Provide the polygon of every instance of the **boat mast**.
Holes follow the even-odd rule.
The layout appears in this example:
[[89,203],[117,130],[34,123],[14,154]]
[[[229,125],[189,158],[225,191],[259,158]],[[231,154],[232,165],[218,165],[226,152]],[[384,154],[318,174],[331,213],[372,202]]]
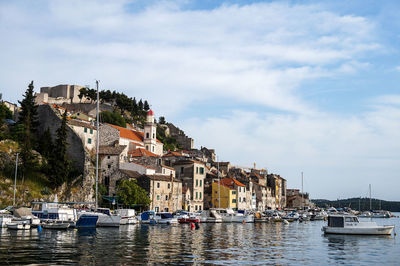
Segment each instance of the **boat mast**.
[[370,210],[372,210],[372,206],[371,193],[371,184],[369,184],[369,190],[370,204],[370,208],[369,206]]
[[303,172],[301,172],[302,178],[302,195],[301,200],[302,198],[301,205],[303,211],[304,209],[304,197],[303,182]]
[[16,186],[17,177],[18,165],[18,159],[19,153],[16,153],[16,161],[15,176],[14,185],[13,200],[13,206],[15,206],[15,202]]
[[218,208],[220,208],[220,183],[219,168],[219,164],[218,155],[217,157],[217,167],[218,183],[218,198],[219,196],[218,203]]
[[99,151],[99,81],[97,80],[96,79],[97,98],[96,117],[96,174],[95,199],[95,209],[97,212],[98,204],[98,169]]

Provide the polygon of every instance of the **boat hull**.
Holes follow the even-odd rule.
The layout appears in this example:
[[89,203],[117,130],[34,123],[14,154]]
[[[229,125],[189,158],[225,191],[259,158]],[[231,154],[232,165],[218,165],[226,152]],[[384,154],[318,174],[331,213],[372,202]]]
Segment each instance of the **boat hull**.
[[348,228],[344,227],[345,228],[337,227],[332,227],[324,226],[322,231],[326,234],[334,234],[355,235],[390,235],[395,227],[392,225],[389,226],[378,226],[374,228],[361,227],[357,228],[356,227],[352,228]]

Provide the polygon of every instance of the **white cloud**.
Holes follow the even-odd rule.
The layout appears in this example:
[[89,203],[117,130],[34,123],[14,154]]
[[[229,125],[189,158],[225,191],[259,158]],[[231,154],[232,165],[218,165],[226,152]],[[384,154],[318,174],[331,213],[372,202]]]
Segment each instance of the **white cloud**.
[[[183,10],[180,5],[163,2],[156,3],[134,13],[126,12],[127,1],[45,1],[45,6],[37,6],[23,2],[19,4],[2,3],[2,26],[0,30],[4,41],[0,45],[0,49],[8,51],[0,63],[4,71],[0,74],[9,93],[23,89],[30,79],[36,79],[39,86],[54,85],[60,83],[71,83],[88,84],[96,78],[101,79],[103,87],[122,90],[131,95],[147,98],[162,113],[168,115],[178,112],[200,99],[223,99],[258,104],[278,109],[301,113],[316,112],[310,103],[305,102],[297,91],[302,83],[313,79],[357,71],[358,67],[365,64],[359,56],[378,47],[373,38],[374,25],[362,17],[352,16],[340,16],[316,6],[292,5],[277,3],[261,3],[242,6],[226,4],[213,10]],[[174,101],[174,108],[169,106]]]

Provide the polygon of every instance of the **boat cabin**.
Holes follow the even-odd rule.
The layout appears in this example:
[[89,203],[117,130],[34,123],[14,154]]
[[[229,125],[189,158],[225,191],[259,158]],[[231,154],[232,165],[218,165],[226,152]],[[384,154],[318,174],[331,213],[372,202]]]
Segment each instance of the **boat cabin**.
[[328,226],[331,227],[344,227],[349,225],[353,225],[355,223],[359,223],[359,221],[357,217],[355,216],[328,216]]

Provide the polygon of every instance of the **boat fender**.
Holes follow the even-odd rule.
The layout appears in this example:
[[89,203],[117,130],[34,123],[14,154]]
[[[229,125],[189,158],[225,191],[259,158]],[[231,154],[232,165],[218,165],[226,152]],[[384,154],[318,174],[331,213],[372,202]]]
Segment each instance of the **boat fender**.
[[191,223],[191,230],[195,229],[195,227],[194,223]]
[[42,229],[41,225],[38,225],[37,230],[39,233],[43,230]]

